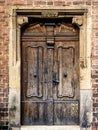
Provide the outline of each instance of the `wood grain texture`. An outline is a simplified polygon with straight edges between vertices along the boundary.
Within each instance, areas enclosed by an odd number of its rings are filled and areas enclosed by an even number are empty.
[[[77,29],[72,26],[72,25],[62,21],[61,22],[60,24],[54,21],[51,23],[41,21],[41,24],[37,22],[28,25],[23,31],[21,39],[22,39],[22,87],[21,91],[22,107],[21,106],[22,114],[22,122],[21,120],[22,125],[75,125],[79,124],[79,69],[79,52],[78,47],[79,49],[79,43],[78,38],[79,40],[79,35]]]

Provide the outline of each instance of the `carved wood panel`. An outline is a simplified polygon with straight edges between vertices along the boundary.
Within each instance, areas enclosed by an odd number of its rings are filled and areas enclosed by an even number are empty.
[[[43,78],[42,72],[43,68],[43,48],[39,46],[37,47],[27,46],[25,52],[26,50],[25,54],[26,52],[26,58],[27,66],[26,70],[28,70],[27,77],[25,80],[27,80],[27,97],[35,96],[40,97],[42,96],[42,89],[43,87],[41,82]]]
[[[58,97],[62,97],[65,96],[70,97],[74,97],[75,92],[74,94],[75,85],[74,76],[73,77],[74,73],[74,69],[75,59],[75,55],[74,51],[75,51],[73,47],[69,47],[71,46],[65,48],[61,46],[61,47],[58,48],[58,69],[59,73],[58,74],[59,78],[59,82],[60,82],[58,86]]]

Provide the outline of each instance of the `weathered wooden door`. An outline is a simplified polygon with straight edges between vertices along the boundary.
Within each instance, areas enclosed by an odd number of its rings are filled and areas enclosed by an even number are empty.
[[[79,70],[78,66],[79,60],[79,36],[78,29],[76,28],[69,22],[66,23],[66,20],[44,20],[38,19],[37,22],[32,22],[32,21],[22,29],[22,64],[22,77],[21,100],[21,124],[24,125],[75,125],[79,124]]]

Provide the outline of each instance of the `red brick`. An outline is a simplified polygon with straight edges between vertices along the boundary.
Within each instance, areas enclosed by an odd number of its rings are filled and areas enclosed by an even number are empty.
[[[86,4],[87,5],[91,5],[91,1],[87,1]]]
[[[12,5],[13,4],[13,0],[7,0],[6,4],[8,5]]]
[[[93,127],[92,130],[97,130],[97,127]]]
[[[5,0],[0,0],[0,6],[6,5],[5,4]]]
[[[65,5],[65,1],[54,1],[54,6],[64,6]]]
[[[53,5],[53,1],[49,1],[48,0],[47,5]]]
[[[98,65],[98,59],[94,58],[92,60],[92,65]]]
[[[98,94],[93,94],[93,97],[98,97]]]
[[[96,99],[96,102],[98,102],[98,99]]]
[[[85,3],[80,1],[76,1],[72,3],[74,4],[72,5],[83,5]]]
[[[27,0],[27,5],[32,5],[33,7],[33,0]]]
[[[22,5],[26,4],[26,2],[24,1],[19,0],[21,1],[16,1],[12,4],[17,5]]]
[[[4,8],[0,8],[0,13],[4,13]]]
[[[93,22],[92,27],[92,29],[98,29],[98,22]]]
[[[96,1],[97,2],[92,2],[93,5],[98,6],[98,2]]]
[[[93,103],[93,107],[98,107],[98,103]],[[98,95],[97,96],[98,98]]]
[[[34,4],[36,6],[42,6],[46,5],[46,1],[35,1]]]
[[[72,5],[72,2],[66,2],[65,0],[65,6],[69,6]]]

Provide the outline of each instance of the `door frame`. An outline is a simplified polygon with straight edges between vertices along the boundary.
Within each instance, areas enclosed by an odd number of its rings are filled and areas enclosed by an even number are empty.
[[[79,45],[80,43],[79,50],[79,67],[80,75],[79,79],[80,87],[80,124],[79,126],[55,126],[56,130],[60,127],[60,129],[58,130],[63,130],[63,128],[70,129],[74,128],[79,130],[88,128],[88,130],[92,129],[91,128],[92,116],[92,94],[91,75],[91,8],[83,7],[79,8],[78,6],[73,6],[75,7],[46,7],[42,7],[42,9],[36,7],[32,9],[32,7],[15,7],[11,9],[10,20],[10,34],[9,53],[9,129],[16,130],[34,130],[35,126],[25,127],[27,126],[22,127],[20,123],[21,123],[21,73],[21,44],[20,40],[21,34],[21,27],[27,23],[28,23],[28,17],[47,18],[57,18],[72,17],[72,24],[74,24],[78,26],[80,30],[79,39]],[[37,129],[38,128],[47,130],[49,129],[54,130],[53,126],[47,126],[44,128],[44,126],[36,126]]]

